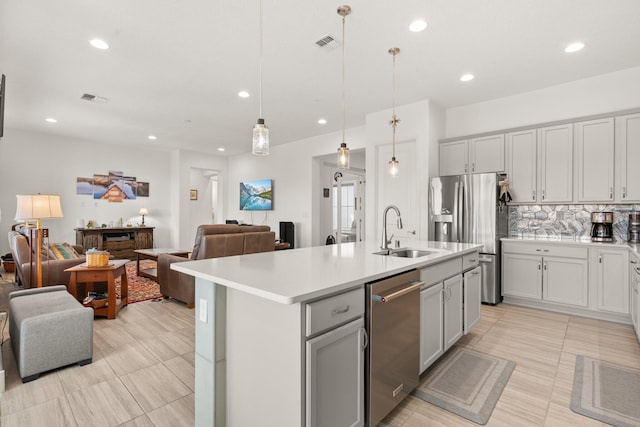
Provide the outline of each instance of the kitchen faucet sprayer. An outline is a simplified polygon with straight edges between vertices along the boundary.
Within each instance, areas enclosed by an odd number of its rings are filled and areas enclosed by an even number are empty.
[[[388,244],[391,243],[391,240],[387,238],[387,214],[390,209],[392,209],[396,212],[397,218],[397,228],[402,229],[403,227],[400,210],[394,205],[390,205],[385,208],[383,215],[383,221],[382,242],[381,249],[386,250],[388,249]]]

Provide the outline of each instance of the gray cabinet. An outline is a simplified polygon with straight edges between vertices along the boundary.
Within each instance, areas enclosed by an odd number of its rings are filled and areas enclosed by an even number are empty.
[[[542,128],[538,130],[538,184],[539,198],[538,203],[555,203],[560,202],[569,203],[573,201],[573,124],[560,125]]]
[[[575,160],[576,168],[577,202],[595,202],[599,201],[610,202],[614,200],[614,119],[609,117],[604,119],[594,120],[576,123],[576,156]]]
[[[306,304],[306,361],[305,365],[306,379],[306,427],[351,427],[364,425],[364,386],[366,335],[364,323],[364,290],[358,289]]]
[[[420,355],[421,372],[428,368],[434,362],[444,353],[443,325],[444,319],[443,314],[444,310],[443,301],[443,287],[441,282],[421,291],[421,324]]]
[[[481,315],[481,267],[477,267],[464,273],[463,272],[464,295],[464,325],[464,334],[467,334],[469,330],[479,322]]]
[[[462,337],[463,333],[463,279],[461,274],[457,275],[444,281],[444,310],[443,314],[444,318],[444,351],[448,350],[456,342]]]
[[[623,203],[636,202],[640,201],[640,163],[640,113],[616,117],[615,122],[616,182],[616,201]]]
[[[503,247],[503,278],[502,287],[503,296],[550,302],[581,307],[588,307],[588,249],[579,247],[511,242],[504,242]]]
[[[365,345],[364,332],[364,320],[361,318],[346,325],[330,331],[306,342],[307,426],[311,427],[364,426],[364,349]]]
[[[601,248],[595,249],[595,255],[597,259],[597,282],[596,286],[598,295],[597,302],[597,310],[623,314],[629,314],[630,310],[629,297],[628,254],[627,249]]]
[[[632,323],[638,339],[640,340],[640,260],[633,252],[630,256],[630,269],[629,273],[630,277],[629,284],[630,282],[630,297],[631,301],[630,306]]]
[[[519,131],[506,134],[507,171],[507,175],[510,182],[510,192],[513,203],[534,203],[538,201],[537,182],[537,129]]]

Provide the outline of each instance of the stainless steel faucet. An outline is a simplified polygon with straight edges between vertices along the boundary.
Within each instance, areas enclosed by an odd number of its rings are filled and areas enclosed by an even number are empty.
[[[400,210],[394,205],[390,205],[385,208],[383,215],[383,221],[382,242],[381,249],[388,250],[388,246],[392,239],[387,239],[387,214],[390,209],[395,210],[397,217],[397,228],[402,229],[403,227]]]

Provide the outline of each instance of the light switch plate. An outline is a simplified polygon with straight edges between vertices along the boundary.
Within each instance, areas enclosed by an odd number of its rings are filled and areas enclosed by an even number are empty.
[[[199,320],[204,323],[207,323],[207,309],[208,303],[207,305],[207,300],[201,298],[199,301]]]

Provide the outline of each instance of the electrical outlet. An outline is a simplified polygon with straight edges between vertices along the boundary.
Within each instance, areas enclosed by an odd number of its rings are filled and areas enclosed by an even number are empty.
[[[199,302],[199,320],[204,323],[207,323],[207,311],[208,305],[206,300],[204,299],[200,299]]]

